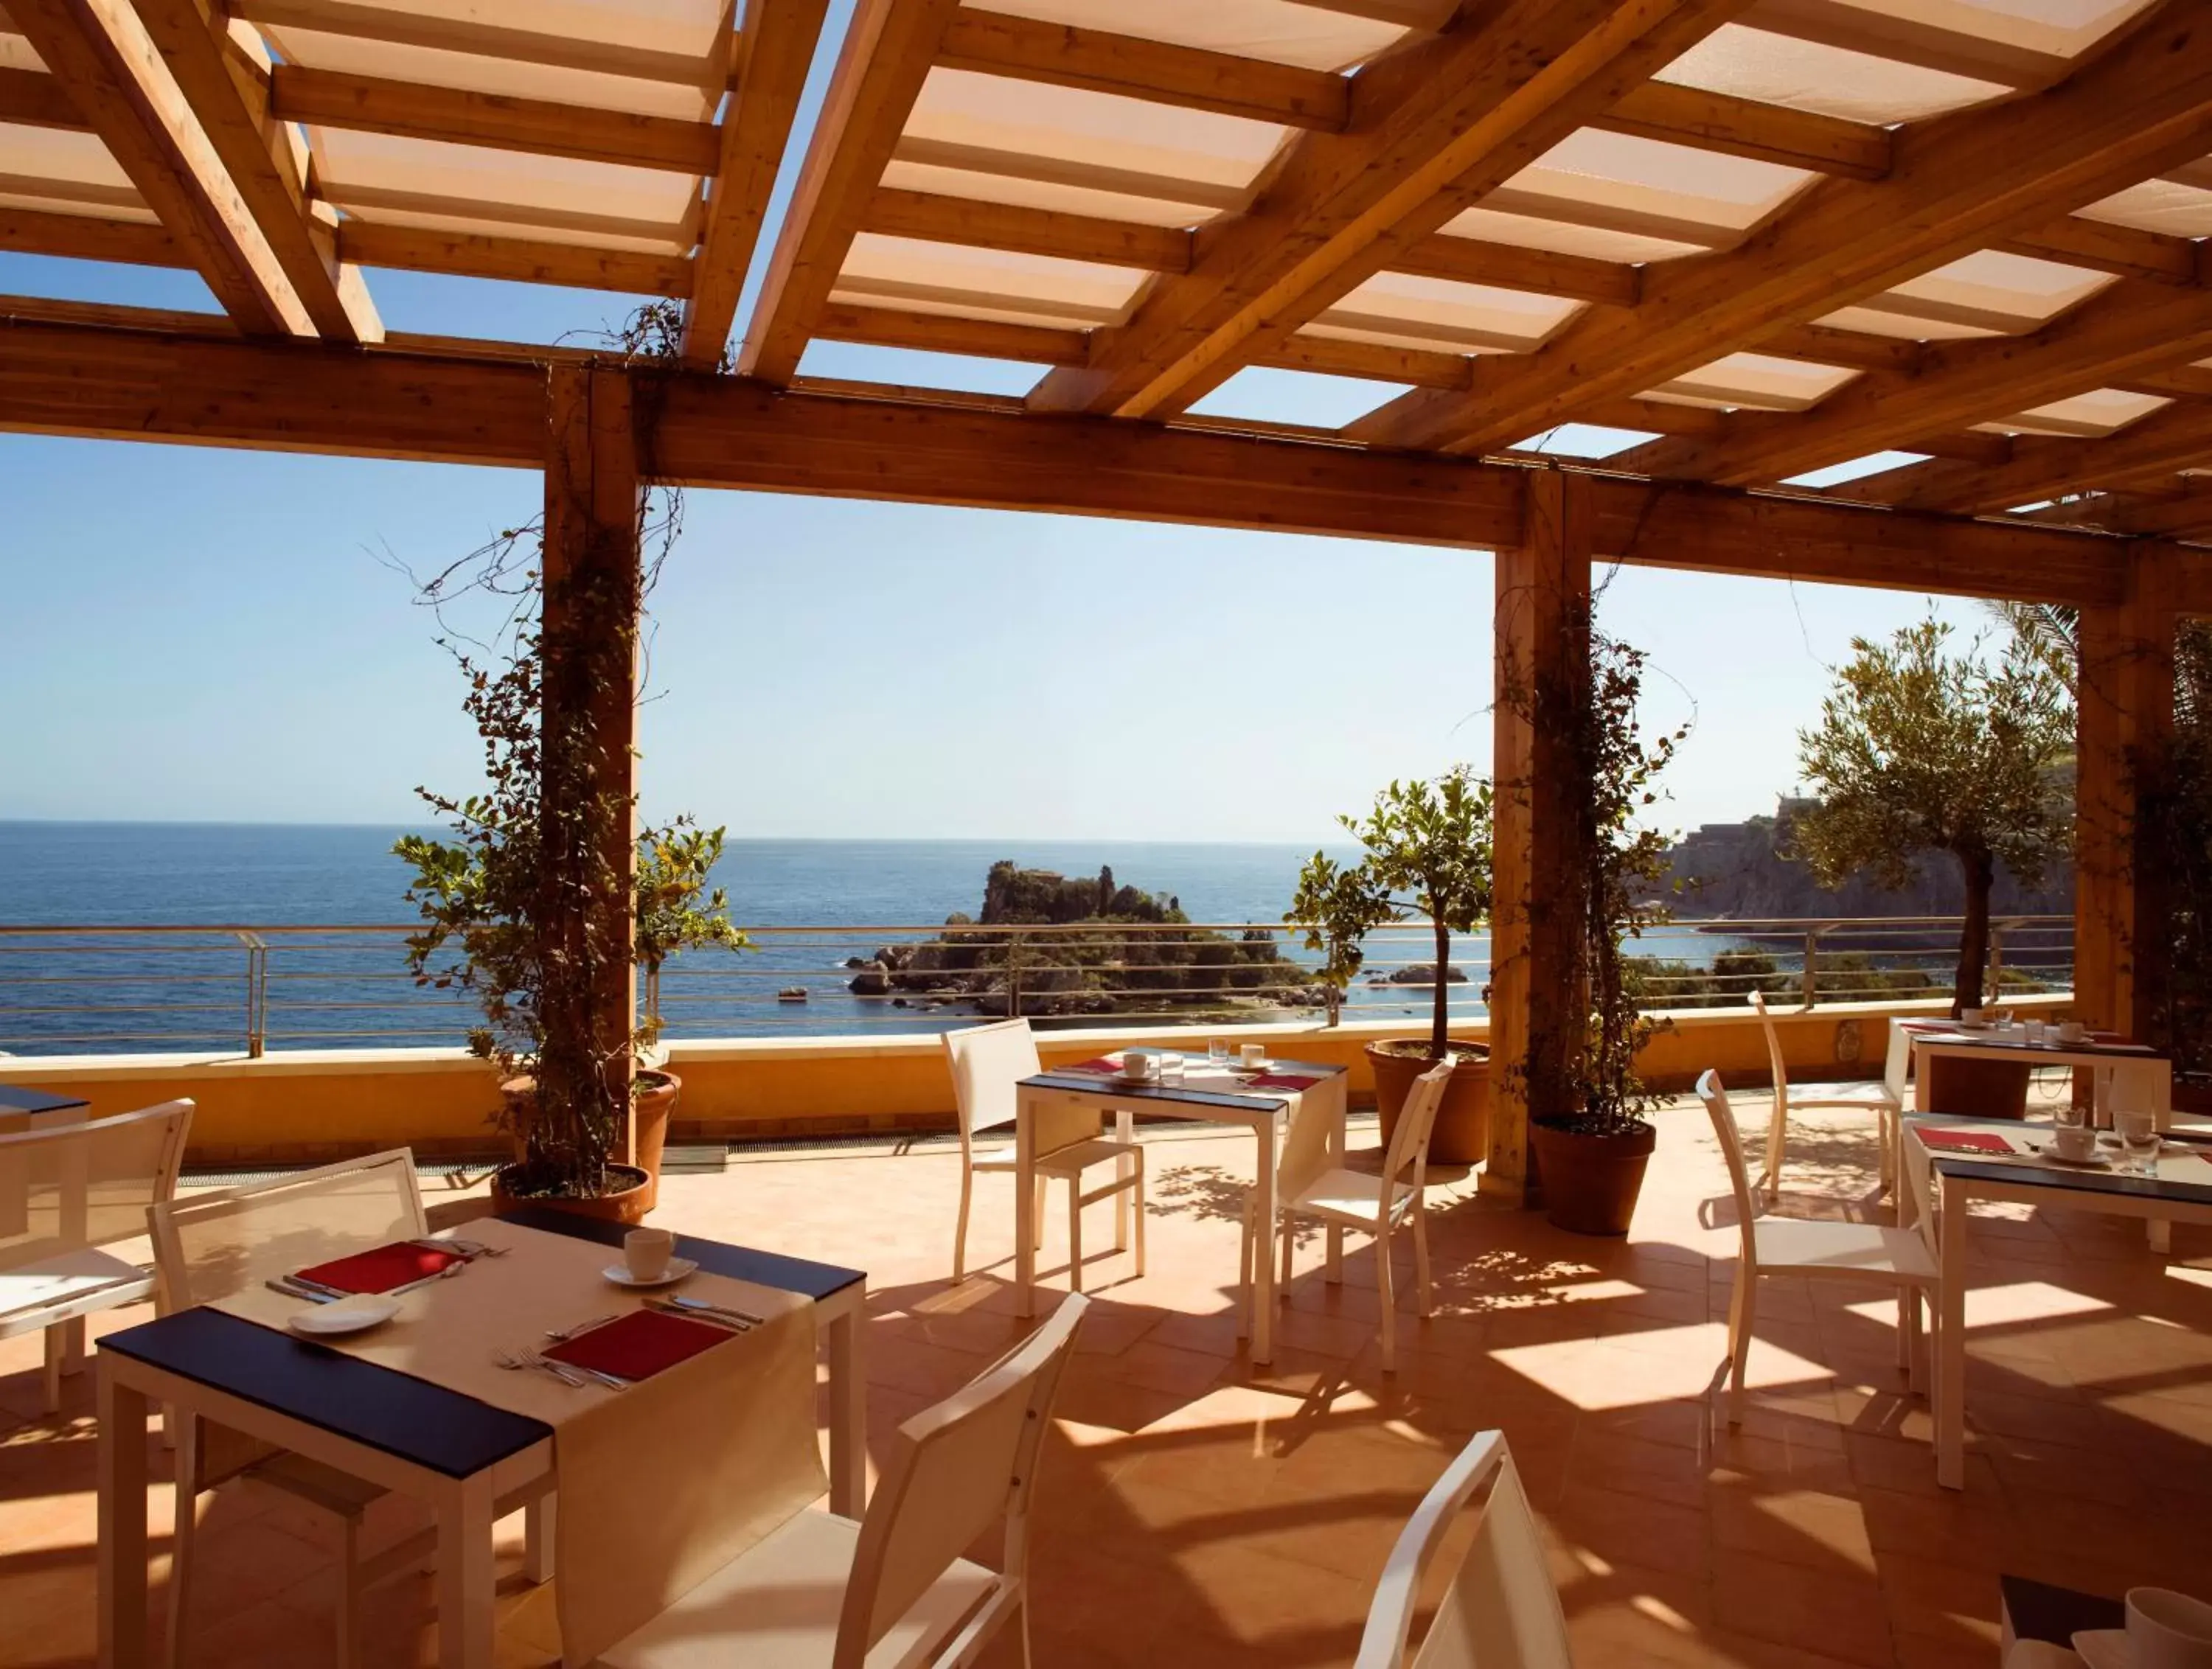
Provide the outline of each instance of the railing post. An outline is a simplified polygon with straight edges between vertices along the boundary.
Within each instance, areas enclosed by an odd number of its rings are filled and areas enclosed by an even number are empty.
[[[1816,1006],[1818,988],[1817,962],[1820,930],[1819,926],[1810,926],[1805,931],[1803,963],[1801,979],[1802,1011],[1810,1011]]]
[[[2002,976],[2005,924],[1992,919],[1989,927],[1985,969],[1986,1000],[1993,1002],[2002,996]]]
[[[237,935],[247,951],[245,1023],[246,1053],[249,1059],[262,1059],[265,1047],[267,989],[267,944],[257,934],[246,932]]]

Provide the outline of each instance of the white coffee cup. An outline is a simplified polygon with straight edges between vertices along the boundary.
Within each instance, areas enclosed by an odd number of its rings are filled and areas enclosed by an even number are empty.
[[[1961,1009],[1960,1017],[1961,1023],[1978,1024],[1984,1023],[1987,1017],[1987,1011],[1980,1007],[1966,1007]]]
[[[2135,1669],[2212,1669],[2212,1605],[2173,1590],[2146,1587],[2131,1589],[2126,1593],[2127,1636]]]
[[[665,1274],[672,1255],[674,1235],[669,1229],[656,1228],[639,1228],[629,1232],[623,1240],[624,1263],[633,1280],[655,1281]]]
[[[2074,1044],[2086,1041],[2087,1029],[2084,1023],[2077,1020],[2069,1020],[2060,1023],[2057,1029],[2057,1035],[2062,1042]]]
[[[2061,1157],[2074,1162],[2086,1161],[2095,1153],[2096,1140],[2094,1132],[2085,1126],[2061,1126],[2054,1131],[2052,1145]]]
[[[1121,1071],[1124,1077],[1132,1080],[1143,1080],[1157,1077],[1158,1070],[1158,1057],[1152,1050],[1132,1048],[1123,1052],[1121,1059]]]
[[[1247,1042],[1240,1046],[1240,1063],[1246,1067],[1258,1067],[1265,1065],[1267,1058],[1265,1045]]]

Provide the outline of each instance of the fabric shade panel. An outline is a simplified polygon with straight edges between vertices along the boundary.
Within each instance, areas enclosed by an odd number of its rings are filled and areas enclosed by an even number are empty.
[[[270,29],[268,36],[286,63],[402,82],[694,121],[711,120],[720,100],[726,71],[718,60],[701,60],[688,80],[676,81],[611,73],[567,64],[552,64],[341,35],[301,27]]]
[[[98,138],[91,134],[0,123],[0,203],[50,211],[143,221],[154,218],[130,179]]]
[[[1637,264],[1674,259],[1706,252],[1706,244],[1579,224],[1528,213],[1507,212],[1484,205],[1461,212],[1442,228],[1443,235],[1582,257],[1624,264]]]
[[[1307,334],[1458,352],[1530,352],[1582,308],[1577,303],[1544,295],[1386,271],[1365,281],[1305,327]]]
[[[1483,201],[1487,209],[1599,229],[1666,240],[1693,248],[1728,246],[1784,205],[1814,178],[1805,170],[1628,135],[1583,128],[1567,137]]]
[[[2042,405],[1999,422],[1974,426],[1989,431],[2096,438],[2110,434],[2172,403],[2168,398],[2129,391],[2100,389]]]
[[[1734,22],[1716,32],[1658,73],[1656,80],[1879,126],[1924,119],[2007,97],[2010,90],[2000,83],[1892,60],[1863,52],[1798,39]]]
[[[1346,70],[1395,45],[1410,32],[1402,26],[1278,0],[1209,0],[1202,6],[1186,0],[984,0],[979,9],[1097,31],[1113,33],[1239,57],[1322,70]]]
[[[1131,270],[1044,256],[944,245],[882,234],[863,234],[856,237],[833,293],[833,300],[1080,329],[1121,321],[1146,282],[1146,274]]]
[[[2034,331],[2115,282],[2110,275],[2033,258],[1983,250],[1894,287],[1892,290],[1818,321],[1838,328],[1866,330],[1880,334],[1925,337],[1938,334],[1926,327],[1941,325],[1943,337],[2025,333]]]
[[[1644,393],[1644,398],[1675,403],[1784,411],[1808,410],[1859,374],[1856,371],[1752,352],[1737,351]]]
[[[2142,183],[2078,210],[2081,218],[2190,239],[2212,235],[2212,173],[2209,173],[2203,185],[2194,185],[2168,178]]]

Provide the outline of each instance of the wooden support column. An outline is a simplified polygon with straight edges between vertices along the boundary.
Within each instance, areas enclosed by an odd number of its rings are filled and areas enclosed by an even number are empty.
[[[1591,482],[1587,476],[1545,470],[1528,477],[1522,543],[1497,552],[1494,628],[1496,644],[1494,896],[1492,927],[1491,1025],[1492,1103],[1488,1161],[1481,1190],[1524,1205],[1534,1203],[1528,1127],[1532,1102],[1540,1102],[1565,1043],[1586,1021],[1571,980],[1583,897],[1574,847],[1577,823],[1567,726],[1547,717],[1589,697],[1590,558],[1596,525]]]
[[[2178,566],[2166,552],[2130,552],[2122,602],[2081,609],[2077,706],[2075,938],[2075,1012],[2091,1024],[2145,1037],[2157,1009],[2167,956],[2157,865],[2146,860],[2136,810],[2139,784],[2163,768],[2173,726]]]
[[[631,380],[623,370],[573,363],[549,367],[544,555],[544,735],[580,734],[581,744],[566,766],[546,747],[546,838],[574,842],[578,861],[566,866],[569,895],[556,907],[565,919],[568,952],[589,971],[579,1012],[547,1016],[548,1029],[585,1038],[609,1092],[625,1111],[611,1158],[631,1159],[633,1121],[628,1113],[633,1066],[629,1047],[636,1017],[634,924],[636,856],[636,652],[641,603],[641,535],[643,504]],[[581,828],[553,815],[572,799],[586,809]]]

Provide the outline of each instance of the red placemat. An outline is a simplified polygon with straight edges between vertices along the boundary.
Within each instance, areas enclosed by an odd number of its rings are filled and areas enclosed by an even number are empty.
[[[295,1271],[300,1278],[314,1284],[351,1294],[382,1294],[409,1283],[439,1274],[455,1263],[465,1261],[459,1253],[398,1242]]]
[[[1247,1081],[1246,1088],[1302,1091],[1322,1081],[1318,1076],[1267,1073]]]
[[[1099,1058],[1073,1065],[1050,1068],[1052,1072],[1068,1072],[1121,1077],[1122,1069],[1121,1064],[1109,1058]]]
[[[1936,1129],[1921,1129],[1914,1132],[1924,1145],[2012,1155],[2016,1150],[2003,1136],[1993,1132]]]
[[[549,1358],[634,1381],[645,1379],[736,1336],[732,1330],[714,1324],[690,1320],[655,1310],[640,1309],[542,1352]]]

